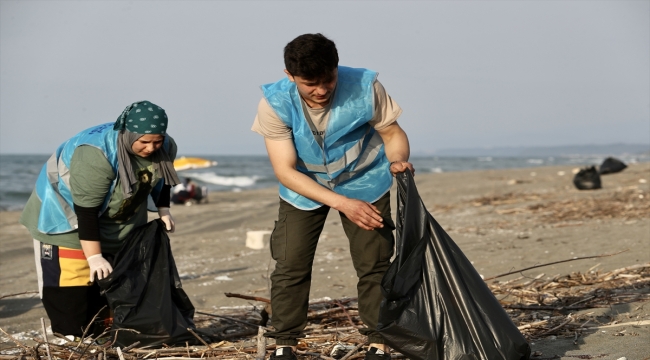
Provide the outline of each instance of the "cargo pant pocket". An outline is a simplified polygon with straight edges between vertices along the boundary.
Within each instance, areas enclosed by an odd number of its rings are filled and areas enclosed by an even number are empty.
[[[275,221],[274,229],[271,235],[270,243],[271,255],[274,260],[279,261],[284,261],[286,257],[287,232],[286,215]]]
[[[384,227],[373,230],[380,235],[374,239],[379,242],[378,246],[379,254],[379,260],[383,262],[388,262],[394,254],[395,237],[393,233],[396,228],[395,224],[391,216],[390,203],[390,192],[388,192],[373,204],[382,212],[383,223]]]

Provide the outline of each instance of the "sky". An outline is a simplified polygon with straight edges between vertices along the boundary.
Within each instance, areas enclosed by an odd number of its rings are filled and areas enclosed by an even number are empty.
[[[0,0],[0,154],[50,154],[64,141],[85,128],[115,120],[129,103],[147,99],[166,109],[170,120],[168,131],[179,145],[179,155],[210,155],[265,154],[263,138],[250,130],[261,98],[260,85],[283,78],[283,47],[299,34],[320,32],[336,42],[341,65],[368,68],[379,72],[379,80],[404,111],[398,122],[408,134],[413,154],[433,154],[440,149],[459,148],[578,145],[623,143],[650,144],[650,1],[471,1],[14,1]]]

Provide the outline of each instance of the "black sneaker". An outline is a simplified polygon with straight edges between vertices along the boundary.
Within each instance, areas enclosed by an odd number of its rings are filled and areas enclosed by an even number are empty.
[[[364,359],[367,360],[390,360],[391,358],[390,354],[386,353],[383,351],[379,349],[374,347],[370,347],[368,351],[366,353]]]
[[[297,358],[293,351],[291,347],[279,347],[272,353],[269,359],[272,360],[297,360]]]

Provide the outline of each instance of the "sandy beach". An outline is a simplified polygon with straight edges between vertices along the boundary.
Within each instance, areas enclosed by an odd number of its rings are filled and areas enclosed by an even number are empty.
[[[451,236],[485,278],[515,270],[570,258],[623,252],[614,256],[573,261],[526,271],[525,276],[552,276],[591,269],[612,270],[650,261],[650,163],[631,164],[624,172],[602,176],[603,190],[579,191],[572,184],[573,168],[566,166],[429,174],[416,173],[416,182],[422,199],[431,213]],[[269,298],[269,277],[274,265],[268,249],[256,250],[245,247],[246,233],[255,230],[272,230],[278,207],[277,188],[250,191],[211,193],[209,203],[190,206],[173,206],[172,211],[178,231],[170,235],[172,247],[184,288],[198,310],[216,312],[220,307],[247,305],[251,301],[225,297],[224,293],[229,292]],[[0,327],[11,335],[39,329],[41,316],[47,318],[37,295],[31,294],[3,297],[8,295],[37,290],[31,236],[18,222],[20,212],[0,212]],[[532,344],[533,351],[539,351],[542,358],[574,359],[581,355],[604,359],[650,359],[650,325],[630,325],[626,336],[612,336],[612,332],[594,331],[583,336],[577,345],[570,339],[545,339]],[[338,213],[331,211],[321,238],[314,266],[311,298],[356,296],[356,279]],[[650,320],[650,303],[638,302],[600,311],[605,323]],[[2,334],[3,347],[12,346]],[[393,190],[393,213],[395,213],[395,195]],[[640,290],[648,295],[650,287]]]

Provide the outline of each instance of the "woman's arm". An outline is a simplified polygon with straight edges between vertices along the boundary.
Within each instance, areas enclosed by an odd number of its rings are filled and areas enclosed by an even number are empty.
[[[78,230],[81,247],[88,261],[90,268],[90,282],[96,277],[101,280],[112,272],[112,266],[101,256],[101,247],[99,227],[99,212],[108,192],[116,175],[113,171],[111,166],[101,150],[88,146],[80,146],[74,151],[70,164],[70,188],[78,221]]]

